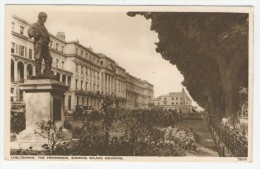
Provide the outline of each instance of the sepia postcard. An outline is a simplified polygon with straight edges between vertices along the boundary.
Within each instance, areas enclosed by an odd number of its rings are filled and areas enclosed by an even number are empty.
[[[231,7],[201,6],[101,6],[79,5],[10,5],[5,6],[5,110],[5,160],[34,160],[109,161],[123,161],[208,162],[252,162],[252,132],[253,62],[253,14],[254,8],[249,6]]]

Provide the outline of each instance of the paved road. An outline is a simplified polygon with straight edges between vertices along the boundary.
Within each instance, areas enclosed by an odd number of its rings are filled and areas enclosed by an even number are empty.
[[[216,149],[213,139],[211,137],[211,133],[210,135],[209,131],[207,127],[207,124],[205,120],[185,120],[177,124],[177,127],[185,127],[189,128],[192,127],[194,131],[196,131],[197,132],[199,136],[199,140],[198,149],[197,151],[190,151],[186,154],[189,156],[219,156]]]

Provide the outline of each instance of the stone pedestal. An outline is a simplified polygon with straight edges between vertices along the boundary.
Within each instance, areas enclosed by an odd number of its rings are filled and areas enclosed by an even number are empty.
[[[55,80],[49,79],[35,79],[33,80],[27,80],[24,84],[20,85],[20,88],[23,92],[23,100],[26,106],[26,129],[17,135],[17,140],[19,148],[26,149],[30,146],[32,146],[34,150],[37,149],[42,149],[41,145],[49,142],[45,137],[45,139],[37,134],[34,134],[34,130],[39,130],[39,126],[35,123],[39,123],[42,121],[46,122],[50,120],[56,124],[57,128],[62,126],[64,121],[64,101],[65,97],[64,93],[68,90],[68,86],[63,85],[62,83]]]

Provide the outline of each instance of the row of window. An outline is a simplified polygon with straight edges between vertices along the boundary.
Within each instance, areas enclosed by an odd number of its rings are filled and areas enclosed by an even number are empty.
[[[30,57],[28,58],[32,59],[32,54],[33,50],[30,48],[27,49],[27,47],[13,43],[12,41],[11,43],[11,53],[14,54],[25,57]]]
[[[183,103],[179,102],[175,102],[177,103],[172,102],[172,105],[181,105]],[[167,106],[167,102],[163,102],[165,106],[166,104]],[[156,103],[159,105],[160,105],[160,102]]]
[[[79,68],[81,68],[81,71],[80,71],[82,75],[84,72],[84,68],[86,70],[85,73],[88,77],[89,74],[90,72],[90,77],[95,78],[93,79],[97,78],[98,81],[99,79],[99,73],[96,71],[95,71],[92,69],[85,67],[82,65],[78,65],[78,63],[76,63],[76,72],[78,73],[79,72]]]
[[[56,50],[61,52],[64,53],[64,46],[60,46],[62,47],[60,48],[58,43],[55,43],[55,46],[53,46],[53,41],[51,40],[49,44],[49,47]]]
[[[126,93],[124,91],[125,88],[123,87],[125,86],[124,83],[118,80],[117,83],[114,79],[114,85],[115,91],[116,91],[118,87],[118,92],[120,93],[124,93],[122,94]],[[105,79],[103,79],[102,83],[105,83]],[[109,78],[108,80],[107,78],[108,82],[109,84],[110,82]]]
[[[49,44],[49,47],[56,50],[61,52],[64,53],[64,48],[65,48],[62,44],[61,48],[60,45],[57,43],[56,42],[54,46],[54,42],[51,40]],[[96,57],[91,57],[91,55],[86,52],[85,57],[86,55],[86,58],[94,63],[99,64],[100,62],[101,67],[103,65],[103,61],[101,61],[99,62],[99,59],[94,58]],[[80,53],[78,52],[78,48],[76,48],[76,55],[83,56],[83,51],[82,49]]]
[[[179,100],[177,99],[182,100],[182,98],[181,97],[177,98],[179,97],[172,97],[172,100]],[[166,96],[164,99],[165,100],[167,100]]]
[[[127,100],[134,101],[132,100],[137,100],[137,95],[135,94],[130,93],[126,93]]]
[[[60,68],[59,65],[59,59],[56,59],[56,65],[54,65],[58,68]],[[61,62],[61,69],[64,69],[64,61]]]
[[[89,87],[90,91],[95,91],[93,92],[99,91],[99,84],[96,85],[94,82],[93,86],[91,82],[89,84],[89,86],[88,86],[88,82],[85,82],[85,90],[88,90],[88,87]],[[75,82],[76,90],[80,89],[83,90],[83,81],[80,82],[80,88],[78,88],[78,80],[77,78]]]
[[[79,72],[79,68],[81,68],[81,73],[82,75],[84,71],[84,67],[86,70],[86,75],[88,76],[90,73],[90,77],[94,78],[94,79],[98,78],[96,79],[99,80],[100,76],[98,72],[93,70],[94,69],[89,69],[85,67],[82,65],[78,65],[80,64],[76,63],[76,72]],[[120,92],[124,93],[123,92],[122,88],[124,88],[124,84],[122,82],[118,82],[119,88],[119,92]],[[115,85],[116,87],[116,82]]]
[[[77,96],[76,99],[76,105],[81,105],[85,104],[90,106],[94,106],[92,107],[97,108],[96,106],[97,106],[99,107],[101,103],[96,100],[98,99],[92,98],[94,99],[82,97]],[[67,99],[68,103],[67,103],[68,105],[68,110],[71,110],[72,106],[72,96],[68,96],[68,101]]]
[[[98,61],[100,60],[95,57],[93,56],[92,58],[91,53],[90,55],[87,51],[85,54],[85,58],[93,62],[93,63],[100,64],[102,67],[103,65],[103,61],[99,61],[101,62]],[[80,53],[78,48],[77,47],[75,52],[76,54],[77,55],[83,57],[84,53],[83,50],[80,50]]]
[[[123,87],[125,86],[123,82],[118,81],[119,93],[124,93],[122,94],[126,93],[124,91],[125,88]],[[116,83],[115,84],[116,86]]]
[[[20,28],[19,33],[22,35],[24,35],[24,27],[20,25]],[[11,27],[12,31],[15,31],[15,23],[13,22],[11,22]]]
[[[125,72],[121,70],[117,70],[117,73],[124,76],[125,74],[123,73]]]
[[[90,91],[94,91],[95,92],[100,90],[99,87],[100,87],[98,83],[97,86],[94,82],[92,86],[92,83],[87,81],[85,83],[85,88],[86,92],[89,88]],[[80,88],[78,88],[78,84],[79,80],[77,78],[75,82],[76,90],[80,89],[83,90],[83,86],[84,82],[82,81],[80,81]],[[118,92],[124,94],[125,92],[121,87],[120,85],[119,87]],[[117,91],[116,82],[115,84],[115,89],[114,87],[115,92]]]

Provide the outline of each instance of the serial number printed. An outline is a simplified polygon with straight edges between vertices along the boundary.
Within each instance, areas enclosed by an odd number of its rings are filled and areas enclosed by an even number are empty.
[[[245,157],[241,157],[237,159],[239,160],[237,161],[241,161],[239,162],[243,161],[247,161],[247,158]]]

